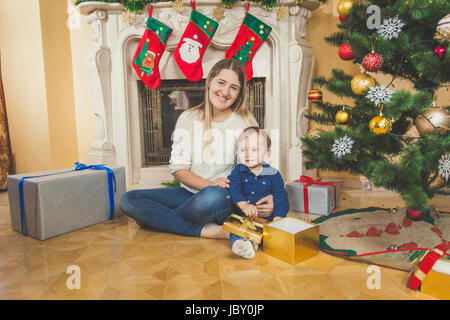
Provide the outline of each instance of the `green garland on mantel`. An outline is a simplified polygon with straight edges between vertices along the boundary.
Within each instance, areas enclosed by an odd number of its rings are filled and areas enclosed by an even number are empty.
[[[169,1],[147,0],[77,0],[73,3],[76,5],[86,2],[90,2],[97,1],[95,2],[115,3],[119,3],[132,12],[142,12],[145,8],[147,4],[152,3],[165,2]],[[257,0],[252,2],[257,3],[264,7],[268,9],[272,9],[278,1],[276,0]],[[231,7],[239,2],[246,2],[241,0],[221,0],[224,7]],[[328,0],[317,0],[321,3],[325,3],[329,1]],[[296,0],[297,3],[301,3],[307,0]],[[174,2],[176,0],[169,0],[170,2]]]

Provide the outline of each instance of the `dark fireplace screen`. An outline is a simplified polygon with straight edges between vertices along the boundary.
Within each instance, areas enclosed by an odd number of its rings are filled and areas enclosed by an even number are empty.
[[[165,165],[169,164],[172,141],[171,136],[178,118],[182,112],[203,102],[205,79],[198,82],[191,82],[188,80],[162,80],[159,89],[149,89],[142,81],[138,81],[139,90],[141,97],[141,102],[143,125],[144,166]],[[248,89],[247,105],[255,117],[260,127],[264,129],[264,106],[265,78],[253,78],[246,84]]]

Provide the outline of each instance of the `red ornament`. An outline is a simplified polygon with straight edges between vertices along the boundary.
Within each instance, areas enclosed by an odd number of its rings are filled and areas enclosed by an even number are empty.
[[[445,46],[439,46],[435,48],[434,52],[440,60],[443,56],[444,56],[447,50],[447,47]]]
[[[370,72],[377,71],[381,69],[384,61],[382,56],[378,53],[377,53],[373,51],[372,52],[366,55],[363,59],[362,64],[365,69]]]
[[[348,16],[339,16],[339,19],[341,23],[346,22],[348,20]]]
[[[406,215],[409,219],[414,221],[418,221],[422,220],[425,216],[425,212],[423,210],[417,209],[413,207],[410,207],[406,208]]]
[[[312,89],[311,91],[310,89],[308,96],[308,100],[311,102],[320,102],[322,99],[323,95],[321,91],[317,89]]]
[[[339,49],[338,53],[340,58],[344,60],[350,60],[354,58],[355,57],[352,51],[352,48],[350,44],[348,43],[343,43],[339,48]]]

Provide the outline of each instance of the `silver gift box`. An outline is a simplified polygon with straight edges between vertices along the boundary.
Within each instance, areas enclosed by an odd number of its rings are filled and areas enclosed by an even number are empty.
[[[25,220],[24,227],[28,236],[43,240],[110,219],[110,205],[107,174],[107,170],[95,170],[89,169],[64,173],[75,168],[69,168],[49,171],[14,175],[9,175],[7,179],[12,229],[18,232],[22,233],[19,187],[19,183],[22,177],[46,175],[56,173],[60,174],[41,177],[25,179],[23,183],[24,212]],[[120,209],[119,200],[121,196],[126,190],[125,171],[124,167],[110,167],[114,172],[116,183],[116,191],[114,195],[114,218],[124,214]]]
[[[308,199],[309,213],[328,215],[333,211],[339,207],[340,183],[336,183],[336,198],[335,195],[335,188],[331,185],[312,184],[308,186]],[[288,196],[290,206],[290,210],[302,212],[305,212],[303,186],[307,183],[292,181],[286,185],[286,189]],[[336,199],[336,205],[335,202],[335,197]]]

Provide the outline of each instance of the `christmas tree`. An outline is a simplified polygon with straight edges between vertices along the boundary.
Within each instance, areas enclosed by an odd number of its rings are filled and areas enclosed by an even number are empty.
[[[250,40],[245,43],[245,44],[241,46],[240,50],[235,53],[237,54],[231,57],[235,59],[238,61],[245,67],[247,67],[247,62],[249,62],[250,61],[249,56],[252,52],[251,50],[253,47],[253,42],[254,41]]]
[[[368,178],[375,187],[380,187],[400,193],[407,207],[427,212],[431,198],[437,195],[450,195],[450,109],[446,102],[435,98],[438,90],[449,85],[450,75],[450,59],[448,50],[449,32],[448,15],[450,11],[450,2],[446,0],[380,0],[362,1],[340,0],[338,4],[339,30],[325,39],[330,45],[339,46],[339,56],[344,60],[352,60],[356,64],[361,64],[361,74],[350,75],[339,69],[333,69],[330,77],[318,76],[312,80],[316,85],[345,100],[345,105],[322,101],[316,102],[316,110],[305,116],[311,120],[325,126],[333,126],[330,131],[320,130],[320,134],[302,137],[306,169],[318,168],[336,171],[347,171],[353,174],[361,174]],[[394,89],[394,82],[408,80],[411,89]],[[378,83],[373,77],[383,72],[386,83]]]

